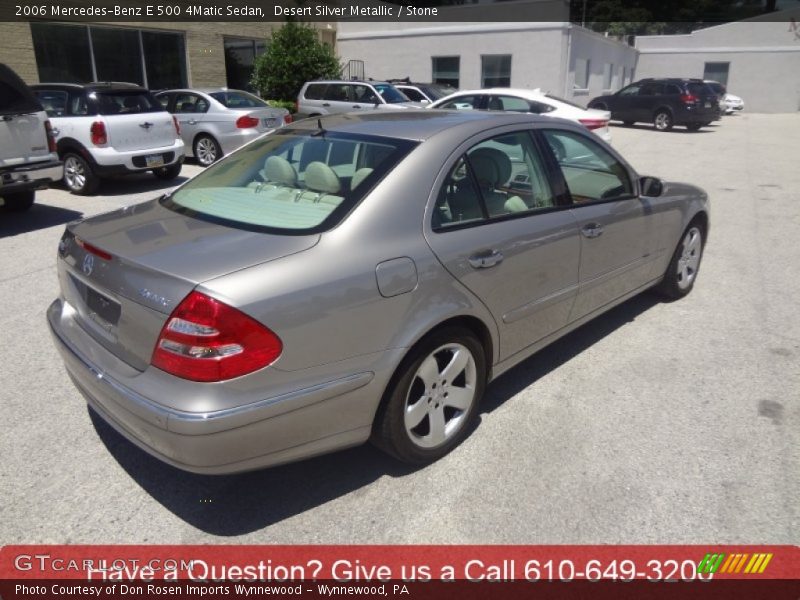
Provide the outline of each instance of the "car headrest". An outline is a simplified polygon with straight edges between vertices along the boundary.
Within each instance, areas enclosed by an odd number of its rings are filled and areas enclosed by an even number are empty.
[[[341,188],[340,180],[333,170],[326,164],[318,161],[314,161],[308,164],[305,173],[305,183],[307,188],[313,191],[331,194],[338,194]]]
[[[494,163],[496,171],[495,179],[491,180],[491,185],[495,186],[507,183],[511,176],[512,170],[511,160],[504,152],[495,148],[483,147],[475,150],[469,154],[469,158],[474,167],[476,160],[482,160],[487,159]]]
[[[271,156],[266,159],[262,173],[265,180],[286,186],[296,187],[297,177],[295,170],[289,162],[284,158],[277,156]]]
[[[496,187],[499,180],[499,174],[497,166],[492,158],[484,155],[470,155],[469,160],[476,178],[481,189],[490,189]]]

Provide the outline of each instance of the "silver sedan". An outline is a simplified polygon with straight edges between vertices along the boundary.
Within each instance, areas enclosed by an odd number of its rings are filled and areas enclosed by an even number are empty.
[[[162,106],[176,117],[188,155],[194,156],[201,165],[206,166],[262,135],[293,121],[288,109],[270,107],[264,100],[245,91],[222,88],[178,89],[159,92],[156,96]]]
[[[410,111],[342,115],[302,121],[262,137],[164,197],[68,225],[59,245],[58,265],[61,293],[48,310],[47,319],[71,377],[96,412],[133,443],[180,469],[204,473],[226,473],[265,467],[372,441],[399,459],[413,463],[433,462],[451,451],[470,433],[486,384],[549,343],[650,287],[673,299],[687,295],[695,284],[709,226],[708,197],[699,187],[641,176],[612,148],[580,125],[550,117],[473,111]]]

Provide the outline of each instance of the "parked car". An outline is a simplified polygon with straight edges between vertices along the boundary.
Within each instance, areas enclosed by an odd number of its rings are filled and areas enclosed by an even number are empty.
[[[682,125],[693,132],[720,118],[719,98],[701,79],[664,78],[658,79],[649,78],[638,81],[623,88],[614,94],[596,97],[589,102],[588,107],[610,111],[612,119],[621,121],[628,126],[638,122],[651,122],[658,131],[669,131],[676,125]]]
[[[368,81],[314,81],[305,83],[298,95],[297,102],[297,112],[305,116],[317,116],[375,109],[384,110],[399,110],[423,107],[420,103],[413,102],[401,92],[388,82]]]
[[[60,179],[63,172],[63,165],[58,159],[52,127],[40,103],[21,79],[6,65],[0,63],[0,142],[0,206],[4,211],[19,212],[29,209],[35,201],[35,192]]]
[[[717,94],[720,99],[720,107],[724,114],[731,114],[735,111],[740,111],[744,109],[744,101],[739,97],[728,93],[726,86],[719,82],[711,80],[705,80],[704,82]]]
[[[64,161],[63,181],[71,193],[82,195],[92,194],[97,190],[103,178],[147,171],[151,171],[158,179],[170,180],[179,176],[184,158],[184,147],[177,120],[164,109],[147,89],[130,83],[110,82],[97,82],[88,84],[44,83],[31,86],[53,124],[53,132],[56,136],[58,156]]]
[[[245,91],[223,88],[208,89],[178,89],[162,91],[156,94],[156,98],[164,108],[177,117],[185,146],[202,166],[207,166],[263,134],[291,122],[291,114],[284,108],[273,108],[262,99]]]
[[[373,440],[380,447],[404,461],[421,464],[443,457],[470,433],[486,384],[544,346],[634,295],[653,287],[672,299],[687,295],[695,284],[709,225],[707,195],[695,186],[639,176],[618,152],[575,122],[530,114],[427,111],[376,111],[303,120],[259,138],[161,198],[67,225],[60,242],[57,263],[61,292],[46,314],[67,370],[95,412],[136,445],[180,469],[204,473],[229,473],[292,461]]]
[[[607,142],[611,142],[611,135],[608,124],[611,116],[607,111],[586,108],[548,93],[544,93],[540,89],[530,90],[507,88],[491,88],[487,89],[459,91],[431,104],[427,107],[433,109],[482,110],[519,112],[544,115],[568,119],[579,123],[596,134]]]
[[[434,102],[458,91],[451,86],[445,84],[435,83],[421,83],[411,82],[409,78],[403,79],[393,79],[389,81],[394,87],[400,91],[412,101],[426,104]]]

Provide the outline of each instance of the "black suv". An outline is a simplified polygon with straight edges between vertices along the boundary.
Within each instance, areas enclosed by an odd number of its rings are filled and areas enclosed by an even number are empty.
[[[588,107],[610,111],[612,119],[623,121],[627,126],[637,122],[652,122],[658,131],[668,131],[675,125],[684,125],[690,130],[697,130],[720,118],[720,99],[709,86],[700,79],[661,78],[657,79],[649,78],[632,83],[614,94],[596,97],[589,102]]]

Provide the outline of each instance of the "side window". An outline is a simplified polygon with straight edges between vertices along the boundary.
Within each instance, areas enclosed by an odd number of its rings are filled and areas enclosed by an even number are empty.
[[[420,102],[427,101],[427,98],[419,91],[414,88],[403,87],[399,89],[411,100],[416,102]]]
[[[183,94],[177,94],[175,102],[175,113],[186,113],[205,112],[199,109],[198,101],[201,100],[198,95],[185,93]],[[206,108],[208,106],[206,102]]]
[[[166,110],[168,107],[170,98],[169,94],[165,94],[157,96],[156,97],[156,98],[160,105]]]
[[[670,95],[680,95],[681,91],[680,87],[674,84],[668,84],[665,90],[665,94]]]
[[[582,203],[608,200],[630,196],[633,192],[633,186],[626,168],[595,141],[584,135],[564,130],[544,130],[543,134],[555,155],[574,203]]]
[[[509,96],[491,96],[488,105],[488,110],[494,110],[520,112],[526,113],[531,111],[528,101],[517,97]]]
[[[306,99],[311,100],[320,100],[324,98],[325,92],[326,84],[310,84],[307,88],[304,95]]]
[[[470,110],[477,109],[480,105],[481,95],[466,95],[455,98],[437,107],[443,109]]]
[[[638,94],[641,88],[641,86],[637,84],[633,84],[621,90],[618,94],[621,96],[633,96]]]
[[[373,104],[379,101],[378,97],[370,87],[363,85],[357,85],[353,87],[354,93],[354,101],[361,103],[368,103]]]
[[[49,117],[57,117],[66,115],[67,103],[67,92],[56,90],[36,90],[35,93],[39,101]]]
[[[198,96],[195,106],[195,112],[204,113],[208,111],[210,105],[208,101],[204,98]]]
[[[520,213],[529,213],[555,206],[555,201],[545,171],[542,160],[528,132],[518,132],[495,137],[476,145],[457,161],[439,193],[434,212],[432,225],[436,230],[466,222],[483,220],[485,214],[489,219]]]
[[[544,114],[556,110],[555,107],[547,104],[534,101],[530,101],[530,112],[537,114]]]
[[[325,99],[329,101],[339,101],[344,102],[349,101],[348,94],[350,86],[346,84],[330,84],[326,90]]]
[[[85,93],[81,91],[81,92],[72,93],[70,97],[70,101],[69,114],[76,116],[84,116],[89,114],[89,110],[87,100]]]

